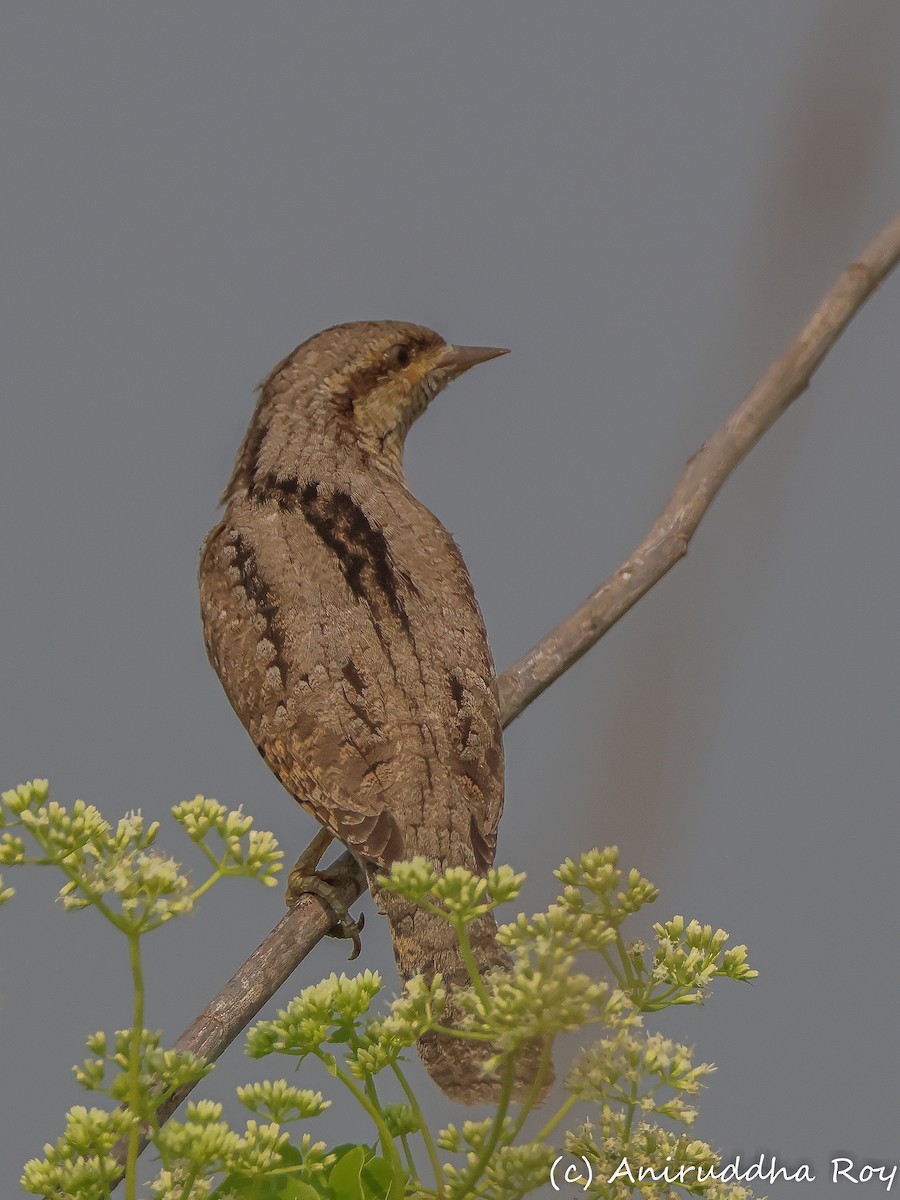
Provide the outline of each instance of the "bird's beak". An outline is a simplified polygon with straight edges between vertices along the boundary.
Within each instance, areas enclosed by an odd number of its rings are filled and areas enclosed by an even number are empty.
[[[489,360],[510,353],[507,348],[472,346],[461,346],[449,345],[440,363],[440,367],[452,379],[457,377],[472,367]]]

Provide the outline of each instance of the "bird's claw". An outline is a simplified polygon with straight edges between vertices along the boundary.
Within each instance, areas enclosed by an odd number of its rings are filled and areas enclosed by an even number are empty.
[[[351,917],[346,903],[342,900],[338,887],[330,881],[326,873],[319,872],[308,873],[301,859],[289,875],[287,887],[285,891],[285,901],[290,908],[305,894],[312,894],[324,902],[331,911],[334,921],[327,936],[352,940],[352,950],[348,961],[352,961],[358,957],[361,952],[361,943],[360,934],[364,926],[364,913],[357,920]]]
[[[350,939],[353,943],[351,952],[348,961],[354,961],[361,953],[361,942],[360,935],[365,923],[365,914],[361,912],[357,919],[352,919],[347,911],[346,915],[335,920],[335,924],[329,932],[329,936]]]

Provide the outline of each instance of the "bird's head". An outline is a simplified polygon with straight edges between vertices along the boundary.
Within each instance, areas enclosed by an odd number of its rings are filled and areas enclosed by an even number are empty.
[[[455,346],[427,327],[406,323],[385,321],[352,323],[327,330],[307,342],[297,353],[317,357],[321,363],[320,398],[333,407],[336,421],[349,421],[361,443],[378,457],[400,464],[405,436],[414,420],[425,410],[432,398],[452,380],[479,363],[509,352],[504,349],[492,347]]]
[[[453,345],[428,328],[404,322],[354,322],[329,328],[310,338],[279,363],[262,385],[258,407],[243,444],[229,492],[238,482],[253,488],[270,475],[281,476],[299,466],[305,449],[317,453],[362,451],[374,464],[394,474],[402,474],[402,451],[407,430],[439,391],[472,366],[509,352],[503,348]]]

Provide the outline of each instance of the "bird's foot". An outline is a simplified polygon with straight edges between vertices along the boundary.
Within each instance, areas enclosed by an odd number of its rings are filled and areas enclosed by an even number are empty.
[[[289,874],[285,897],[286,902],[290,908],[305,894],[315,895],[327,905],[334,918],[334,923],[327,936],[352,940],[353,948],[348,960],[355,960],[361,952],[360,934],[364,926],[364,914],[360,914],[358,920],[351,917],[348,907],[342,899],[338,884],[342,876],[338,871],[311,872],[299,863]]]
[[[329,907],[335,921],[328,936],[351,940],[354,946],[348,960],[355,960],[361,952],[360,934],[364,926],[364,913],[357,920],[351,917],[348,906],[343,899],[340,885],[346,877],[339,869],[318,870],[318,863],[333,839],[329,832],[323,829],[300,856],[288,876],[288,882],[285,892],[285,902],[290,908],[305,894],[315,895]]]

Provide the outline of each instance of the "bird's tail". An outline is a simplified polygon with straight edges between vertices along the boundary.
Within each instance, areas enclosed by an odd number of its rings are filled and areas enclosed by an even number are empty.
[[[455,932],[449,923],[395,893],[378,888],[377,877],[369,880],[375,902],[388,919],[399,974],[405,981],[420,974],[429,982],[439,971],[447,992],[447,1002],[440,1019],[443,1026],[456,1027],[462,1018],[462,1009],[454,1000],[454,990],[472,985]],[[432,1030],[418,1040],[419,1054],[430,1076],[446,1095],[457,1102],[468,1104],[495,1102],[500,1098],[503,1081],[499,1075],[485,1074],[484,1062],[498,1052],[492,1043],[465,1039]],[[491,912],[470,923],[467,928],[476,964],[481,975],[498,968],[509,970],[512,958],[497,940],[497,924]],[[542,1044],[532,1041],[515,1054],[512,1099],[522,1100],[526,1097],[534,1084],[542,1059]],[[553,1080],[552,1068],[548,1063],[538,1102],[543,1100]]]

